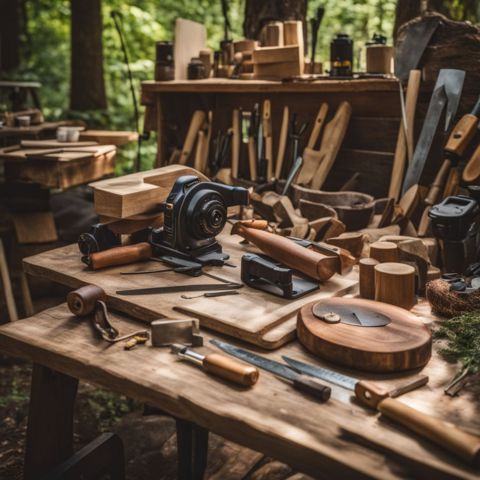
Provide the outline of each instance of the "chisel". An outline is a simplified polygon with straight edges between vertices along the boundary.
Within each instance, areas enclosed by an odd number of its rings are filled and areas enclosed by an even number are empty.
[[[209,341],[225,352],[248,363],[252,364],[286,380],[292,381],[295,389],[302,391],[311,395],[323,402],[327,401],[330,397],[331,389],[311,376],[300,374],[295,371],[288,366],[234,346],[225,342],[214,339]]]
[[[391,393],[367,381],[360,380],[322,368],[311,365],[284,356],[282,357],[291,368],[300,374],[307,375],[339,385],[355,392],[356,399],[364,406],[373,408],[393,420],[436,443],[461,458],[471,463],[477,463],[480,459],[480,438],[471,435],[441,420],[428,415],[392,398]]]
[[[183,345],[177,344],[171,344],[171,352],[177,355],[179,358],[187,360],[202,367],[207,372],[224,379],[243,386],[254,386],[259,377],[259,373],[258,369],[234,360],[230,358],[214,353],[203,355]]]

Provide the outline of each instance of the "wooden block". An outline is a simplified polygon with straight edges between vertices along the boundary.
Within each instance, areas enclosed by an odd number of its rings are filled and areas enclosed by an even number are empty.
[[[284,46],[284,27],[282,22],[272,22],[267,24],[264,28],[263,32],[263,45],[268,46]]]
[[[118,146],[124,145],[131,142],[137,141],[138,137],[138,133],[131,131],[119,131],[97,130],[86,130],[79,133],[82,140],[88,140],[97,142],[99,144],[104,145],[109,144],[113,145]]]
[[[38,244],[58,241],[58,237],[52,211],[45,211],[43,212],[16,213],[12,214],[12,218],[18,242],[21,244]]]
[[[415,269],[413,266],[394,262],[386,262],[375,266],[375,301],[384,302],[404,308],[408,310],[412,308],[416,303],[415,288]]]
[[[370,244],[370,257],[377,260],[379,263],[386,262],[398,262],[398,254],[397,245],[392,242],[384,242],[378,241]]]
[[[256,40],[246,39],[242,39],[244,40],[235,41],[233,44],[234,51],[235,53],[240,52],[251,52],[255,49],[259,47],[259,42]]]
[[[375,266],[379,264],[379,262],[372,258],[362,258],[359,262],[359,286],[360,296],[367,299],[375,299]]]
[[[301,74],[304,70],[304,48],[303,27],[303,23],[298,20],[290,20],[284,22],[284,45],[298,45],[299,49],[300,62],[301,68]]]
[[[275,47],[264,47],[258,48],[253,51],[253,60],[254,64],[260,64],[281,63],[292,62],[299,63],[301,62],[300,51],[298,45],[289,45],[291,46]]]
[[[192,57],[197,57],[200,51],[206,49],[206,28],[203,24],[177,17],[175,25],[174,61],[175,65],[175,80],[183,80],[187,79],[187,67]]]
[[[254,75],[256,79],[273,80],[282,80],[282,79],[298,75],[300,70],[299,64],[295,62],[279,62],[281,63],[261,64],[254,64]]]
[[[91,184],[94,190],[94,201],[97,214],[120,219],[147,212],[158,207],[158,204],[165,200],[175,181],[181,175],[197,175],[202,180],[209,180],[203,174],[190,167],[179,165],[171,165],[169,166],[97,182]]]

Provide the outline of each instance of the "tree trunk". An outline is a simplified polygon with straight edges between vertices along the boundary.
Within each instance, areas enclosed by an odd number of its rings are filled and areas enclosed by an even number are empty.
[[[107,105],[103,71],[102,28],[101,0],[71,0],[71,76],[70,109],[75,110],[85,110],[106,109]]]
[[[0,0],[0,72],[11,70],[18,67],[20,63],[20,0]]]
[[[307,0],[246,0],[245,7],[245,14],[243,28],[245,37],[251,39],[258,39],[261,31],[264,25],[271,21],[296,20],[301,20],[304,24],[304,38],[307,39],[305,28],[306,28],[306,22]]]

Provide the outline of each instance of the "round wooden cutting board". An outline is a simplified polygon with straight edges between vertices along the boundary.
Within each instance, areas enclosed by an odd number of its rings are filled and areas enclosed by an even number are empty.
[[[380,372],[394,372],[412,369],[424,366],[431,357],[431,335],[429,330],[415,315],[404,309],[388,304],[362,299],[336,297],[306,305],[298,312],[297,333],[300,342],[311,352],[329,361],[360,370]],[[355,311],[356,309],[364,315],[371,311],[371,317],[388,317],[389,323],[382,326],[360,326],[343,323],[330,323],[315,316],[312,309],[319,304],[315,310],[329,311],[342,310]]]

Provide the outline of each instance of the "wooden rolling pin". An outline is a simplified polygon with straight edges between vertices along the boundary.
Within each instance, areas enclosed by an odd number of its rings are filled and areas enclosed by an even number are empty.
[[[303,247],[288,239],[279,235],[256,229],[247,227],[237,222],[232,229],[232,234],[238,234],[255,245],[267,255],[291,268],[299,271],[318,281],[325,281],[341,270],[340,259],[337,255],[328,256],[314,251],[308,248]]]
[[[234,359],[215,353],[203,355],[183,345],[175,344],[171,344],[171,352],[181,358],[189,361],[202,367],[204,371],[216,376],[240,385],[250,387],[257,383],[259,376],[259,372],[257,368]]]
[[[367,381],[360,381],[355,386],[355,395],[358,401],[364,405],[375,409],[391,419],[403,425],[409,429],[439,445],[471,464],[478,466],[480,462],[480,438],[467,433],[450,424],[419,411],[389,396],[388,392]]]
[[[132,245],[117,247],[102,251],[90,254],[88,261],[88,264],[92,270],[96,270],[107,267],[129,264],[148,259],[152,256],[152,249],[150,244],[146,242],[142,242]]]

